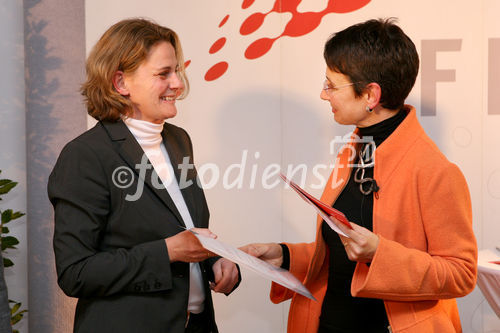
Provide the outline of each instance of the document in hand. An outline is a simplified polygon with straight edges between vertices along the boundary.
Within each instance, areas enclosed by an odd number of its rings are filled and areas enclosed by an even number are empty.
[[[325,221],[329,225],[331,229],[340,234],[346,237],[348,237],[336,224],[335,220],[332,219],[332,217],[347,227],[347,228],[352,229],[352,227],[347,219],[343,213],[334,208],[330,206],[325,204],[311,195],[301,188],[294,182],[290,180],[280,172],[280,177],[305,201],[314,207],[318,213]]]
[[[313,300],[316,300],[305,286],[287,270],[274,266],[262,260],[248,254],[232,246],[215,239],[203,235],[192,230],[190,231],[197,237],[204,248],[233,262],[248,268],[264,277],[265,277],[287,288]]]

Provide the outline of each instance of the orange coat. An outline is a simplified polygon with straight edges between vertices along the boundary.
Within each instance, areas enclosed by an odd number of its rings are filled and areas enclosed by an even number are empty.
[[[471,292],[475,286],[477,271],[477,246],[473,231],[470,197],[466,181],[457,166],[449,162],[425,133],[418,121],[414,107],[406,106],[409,113],[403,122],[375,151],[374,177],[380,187],[378,198],[374,197],[373,212],[373,232],[379,236],[380,242],[370,266],[359,262],[356,266],[351,287],[352,296],[383,299],[390,324],[393,332],[415,333],[435,333],[461,332],[460,321],[455,299]],[[316,239],[314,243],[287,244],[290,250],[290,270],[310,290],[318,301],[312,301],[273,282],[270,299],[276,304],[292,297],[288,322],[288,333],[317,333],[322,303],[327,288],[328,270],[328,250],[322,237],[321,226],[322,219],[318,216]],[[337,157],[334,169],[321,198],[323,202],[332,205],[349,179],[351,169],[347,166],[353,153],[353,149],[343,149]],[[345,147],[358,147],[353,141]]]

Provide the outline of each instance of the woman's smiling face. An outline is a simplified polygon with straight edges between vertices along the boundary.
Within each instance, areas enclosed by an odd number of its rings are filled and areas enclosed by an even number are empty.
[[[128,92],[128,96],[132,104],[133,110],[132,118],[155,123],[163,123],[166,119],[174,117],[177,113],[175,102],[177,97],[183,92],[184,85],[177,71],[178,66],[174,47],[170,43],[163,41],[153,46],[144,62],[133,73],[123,74],[124,86]]]

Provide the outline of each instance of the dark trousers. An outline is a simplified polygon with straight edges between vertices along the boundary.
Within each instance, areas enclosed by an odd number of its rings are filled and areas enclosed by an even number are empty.
[[[199,314],[195,314],[191,313],[189,316],[186,328],[185,333],[211,333],[210,325],[210,321],[206,311],[203,312]]]

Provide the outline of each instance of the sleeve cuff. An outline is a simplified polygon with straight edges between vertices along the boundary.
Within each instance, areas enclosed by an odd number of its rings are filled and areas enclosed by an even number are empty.
[[[290,266],[290,252],[288,248],[289,247],[282,243],[278,244],[281,246],[283,255],[283,260],[281,266],[281,268],[288,270],[289,270]]]

